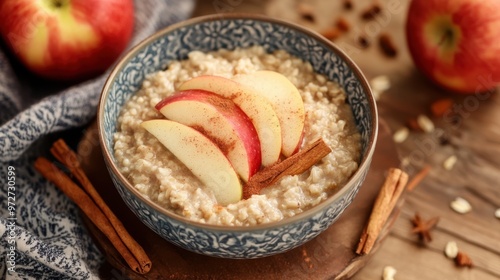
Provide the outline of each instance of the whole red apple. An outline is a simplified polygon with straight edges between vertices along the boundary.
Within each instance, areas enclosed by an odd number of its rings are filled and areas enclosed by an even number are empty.
[[[0,5],[0,34],[5,42],[24,65],[33,72],[43,77],[58,80],[78,80],[94,76],[103,72],[115,61],[125,48],[129,41],[133,30],[134,20],[134,9],[132,0],[1,0]]]
[[[475,93],[490,90],[500,83],[500,0],[412,0],[408,13],[406,31],[408,46],[416,66],[426,75],[438,85],[454,92],[463,93]]]

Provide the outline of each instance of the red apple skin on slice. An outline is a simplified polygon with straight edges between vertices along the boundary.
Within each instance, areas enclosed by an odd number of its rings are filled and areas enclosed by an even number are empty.
[[[171,152],[206,186],[211,189],[219,205],[226,205],[240,201],[242,197],[242,186],[238,176],[228,159],[222,152],[215,143],[198,131],[185,125],[173,121],[161,119],[163,120],[151,120],[143,122],[141,126],[154,136]]]
[[[257,132],[261,146],[262,166],[270,166],[278,161],[281,153],[282,141],[281,129],[278,117],[271,104],[267,99],[259,94],[254,92],[254,89],[243,85],[230,79],[218,76],[208,75],[203,75],[191,79],[180,85],[179,90],[188,90],[199,89],[213,92],[225,98],[231,99],[251,120]]]
[[[253,87],[257,93],[269,100],[277,114],[280,124],[282,135],[282,152],[284,156],[288,157],[299,150],[303,136],[305,121],[305,111],[303,101],[299,91],[286,77],[279,73],[272,71],[263,70],[252,73],[233,76],[233,80],[249,87]]]
[[[200,131],[217,144],[232,164],[235,170],[245,182],[260,169],[261,163],[261,153],[260,142],[256,131],[251,121],[245,113],[229,99],[223,98],[212,92],[200,90],[187,90],[178,92],[173,95],[166,98],[156,105],[156,109],[160,111],[166,118],[194,128]]]

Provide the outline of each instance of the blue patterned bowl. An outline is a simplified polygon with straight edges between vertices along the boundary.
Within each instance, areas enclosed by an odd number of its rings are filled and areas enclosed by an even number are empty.
[[[130,209],[150,228],[168,241],[188,250],[207,255],[228,258],[258,258],[284,252],[300,245],[317,236],[337,220],[344,210],[354,199],[369,169],[375,146],[378,125],[376,106],[366,79],[350,58],[326,39],[311,31],[293,24],[260,16],[234,15],[230,16],[210,16],[197,18],[173,25],[149,37],[126,54],[111,73],[104,87],[98,110],[98,124],[100,141],[108,170],[118,191]],[[193,222],[167,211],[141,195],[117,169],[113,152],[113,135],[116,130],[116,120],[121,108],[129,97],[137,91],[146,75],[164,69],[170,61],[184,59],[191,50],[209,51],[225,48],[248,47],[253,45],[260,45],[270,52],[278,49],[282,49],[311,63],[314,69],[340,84],[345,90],[354,113],[357,126],[362,136],[362,155],[359,168],[346,185],[330,198],[311,209],[293,217],[277,222],[251,227],[235,227],[207,225]]]

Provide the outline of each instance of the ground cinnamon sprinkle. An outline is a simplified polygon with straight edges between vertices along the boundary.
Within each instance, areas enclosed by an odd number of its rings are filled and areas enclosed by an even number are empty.
[[[309,269],[312,269],[313,268],[313,264],[311,263],[311,259],[308,255],[307,250],[304,248],[302,248],[302,255],[305,263],[307,264]]]

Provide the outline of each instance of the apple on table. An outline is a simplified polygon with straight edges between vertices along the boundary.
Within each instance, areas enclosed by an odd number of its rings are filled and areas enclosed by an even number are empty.
[[[126,47],[131,37],[134,25],[134,8],[132,0],[1,0],[0,5],[0,36],[25,67],[41,77],[57,80],[79,80],[100,74],[110,67]]]
[[[416,66],[429,78],[439,86],[457,93],[472,94],[491,90],[500,83],[500,0],[483,0],[479,1],[467,0],[412,0],[409,7],[406,27],[407,43]]]

